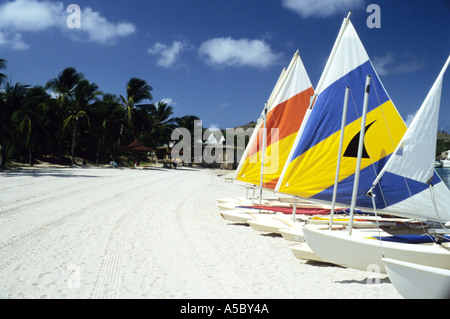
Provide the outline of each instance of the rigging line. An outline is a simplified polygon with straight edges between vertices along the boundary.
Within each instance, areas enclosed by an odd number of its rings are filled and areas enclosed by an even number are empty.
[[[378,93],[375,86],[374,87],[374,91],[378,101],[379,105],[379,106],[381,109],[381,111],[385,125],[387,129],[388,134],[391,142],[392,147],[395,149],[397,145],[395,145],[394,141],[391,134],[390,129],[387,123],[386,116],[384,110],[384,108],[382,107],[384,103],[382,105],[378,94]],[[391,101],[390,98],[389,101]]]
[[[387,132],[392,145],[395,150],[397,146],[398,145],[395,145],[389,126],[387,124],[386,116],[383,108],[377,91],[375,85],[374,87],[374,91],[378,101],[380,105],[383,120],[387,129]],[[416,212],[419,212],[415,202],[411,191],[407,180],[404,176],[403,178],[410,198],[411,198]],[[388,206],[386,200],[385,201],[384,196],[383,194],[383,199],[386,206]],[[382,189],[380,185],[380,190],[382,193]],[[393,156],[394,154],[390,155]]]
[[[404,179],[405,183],[409,196],[409,197],[412,201],[413,205],[415,209],[415,212],[418,213],[419,211],[419,210],[416,205],[416,200],[415,202],[414,196],[413,196],[408,183],[406,177],[401,177]]]
[[[371,197],[373,208],[375,215],[375,219],[377,227],[378,234],[380,239],[379,238],[380,246],[380,251],[383,259],[385,257],[384,254],[383,242],[381,239],[381,229],[379,225],[378,218],[378,217],[375,200],[375,194],[371,193],[369,196]]]
[[[350,87],[350,95],[352,102],[352,104],[355,110],[355,112],[359,119],[360,115],[358,112],[358,109],[356,105],[355,99],[354,98],[353,93]]]
[[[380,98],[377,91],[376,86],[377,85],[373,85],[371,88],[374,92],[383,116],[383,120],[388,132],[391,142],[392,146],[395,148],[390,132],[383,109]],[[366,148],[369,155],[369,158],[371,162],[371,166],[373,170],[375,176],[379,175],[378,174],[377,169],[375,165],[375,163],[370,155],[371,154],[370,149],[370,145],[366,145]],[[378,185],[381,195],[382,200],[386,208],[388,206],[387,203],[383,190],[380,184],[378,184]],[[378,75],[377,78],[379,80]]]
[[[435,194],[435,190],[433,184],[430,183],[429,186],[431,197],[433,205],[433,207],[435,211],[438,218],[440,224],[443,229],[447,229],[442,221],[438,211],[436,199]]]
[[[376,169],[375,164],[370,155],[370,146],[366,145],[366,148],[368,152],[370,161],[371,161],[371,166],[374,172],[374,173],[376,177],[378,173]],[[360,116],[358,112],[352,91],[353,90],[350,90],[350,94],[352,101],[352,103],[355,109],[355,112],[359,118]],[[379,188],[381,196],[383,202],[386,207],[388,206],[387,203],[383,190],[379,184]],[[385,124],[385,125],[388,129],[389,134],[392,144],[393,144],[391,135],[388,128],[386,118],[385,120],[384,112],[382,112]],[[375,92],[379,105],[380,103],[380,99],[375,87]]]

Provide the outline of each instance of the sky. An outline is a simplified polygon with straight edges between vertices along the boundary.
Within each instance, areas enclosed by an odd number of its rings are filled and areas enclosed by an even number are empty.
[[[294,53],[298,50],[313,85],[317,85],[343,20],[351,10],[351,19],[387,91],[402,117],[408,124],[422,103],[450,53],[450,0],[193,0],[121,0],[97,1],[72,0],[68,2],[35,0],[0,0],[0,59],[7,59],[7,69],[2,71],[9,76],[11,81],[31,85],[44,85],[67,67],[74,67],[90,81],[95,82],[104,93],[125,95],[127,82],[133,77],[144,79],[153,89],[153,104],[163,100],[174,108],[174,116],[195,115],[201,119],[204,127],[231,128],[257,120],[283,68],[288,65]],[[450,133],[450,70],[444,78],[439,129]],[[374,28],[367,20],[380,23]],[[372,4],[378,5],[379,11],[372,10]]]

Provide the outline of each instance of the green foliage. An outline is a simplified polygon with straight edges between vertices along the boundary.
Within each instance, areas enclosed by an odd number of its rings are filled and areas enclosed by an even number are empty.
[[[19,83],[14,84],[8,83],[6,75],[0,73],[0,168],[10,161],[26,162],[32,165],[38,159],[52,160],[61,164],[75,164],[76,158],[98,164],[107,163],[118,158],[120,146],[126,146],[136,138],[149,147],[156,148],[169,143],[172,130],[181,125],[190,125],[188,119],[173,118],[173,107],[162,102],[156,104],[142,104],[147,100],[152,101],[152,87],[144,80],[131,77],[126,86],[126,96],[102,93],[97,85],[89,81],[73,67],[69,67],[47,82],[45,87],[33,87]],[[0,70],[6,68],[6,61],[0,58]]]
[[[436,156],[440,156],[443,152],[450,150],[450,134],[448,134],[444,132],[438,132],[437,140],[436,155]]]

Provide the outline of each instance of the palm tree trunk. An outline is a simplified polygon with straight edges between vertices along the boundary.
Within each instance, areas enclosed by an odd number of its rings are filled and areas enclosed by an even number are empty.
[[[1,150],[0,167],[1,168],[3,168],[5,166],[6,162],[6,147],[4,145],[0,145]]]
[[[33,166],[33,162],[32,149],[32,143],[30,142],[28,147],[29,155],[29,163],[30,167]]]
[[[120,144],[123,132],[124,127],[124,123],[123,125],[122,123],[119,136],[117,145],[116,154],[116,159],[115,159],[118,164],[119,162],[119,154]]]
[[[75,121],[75,125],[73,131],[72,141],[71,150],[72,162],[72,166],[75,165],[74,153],[75,151],[76,140],[78,132],[78,118],[76,118]]]

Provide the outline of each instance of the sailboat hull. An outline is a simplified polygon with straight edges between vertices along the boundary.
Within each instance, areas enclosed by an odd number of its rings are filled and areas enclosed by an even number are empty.
[[[387,273],[382,257],[415,263],[427,266],[441,268],[450,270],[450,247],[433,243],[434,244],[408,244],[393,242],[383,242],[365,237],[355,235],[351,236],[345,231],[318,230],[311,227],[305,226],[303,229],[305,240],[310,247],[319,257],[332,263],[351,268],[367,271],[378,271],[382,273]]]
[[[450,270],[431,267],[385,258],[384,261],[390,280],[399,293],[404,297],[410,299],[450,299]]]
[[[288,227],[291,228],[295,226],[296,222],[292,220],[292,216],[286,216],[279,215],[275,216],[268,217],[270,216],[255,219],[248,222],[251,228],[257,231],[265,233],[275,233],[280,234],[280,229]]]

